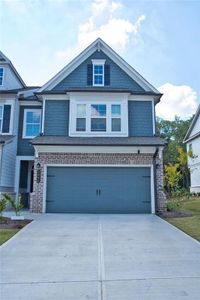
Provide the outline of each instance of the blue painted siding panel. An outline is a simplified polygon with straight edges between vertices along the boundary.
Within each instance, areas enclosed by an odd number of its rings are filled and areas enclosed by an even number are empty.
[[[90,59],[106,59],[106,64],[110,64],[110,87],[113,88],[125,88],[130,89],[136,91],[144,91],[144,89],[142,88],[131,78],[117,65],[103,52],[101,50],[100,52],[96,51],[70,74],[53,89],[53,90],[58,91],[64,90],[68,88],[78,87],[83,88],[83,87],[87,87],[87,65],[92,63]]]
[[[34,149],[32,145],[30,143],[30,139],[24,139],[22,138],[23,134],[23,128],[24,110],[27,109],[41,109],[41,106],[22,106],[20,107],[19,118],[19,127],[18,140],[17,155],[21,155],[30,156],[34,155]]]
[[[44,134],[47,135],[68,135],[69,119],[69,101],[59,100],[47,100],[45,104],[45,119]]]
[[[129,136],[153,136],[153,130],[152,109],[152,102],[150,101],[129,101],[128,105],[129,115]]]
[[[92,167],[88,168],[80,167],[73,168],[63,167],[49,167],[47,173],[47,212],[61,212],[65,213],[69,212],[78,213],[151,213],[151,198],[150,175],[150,168],[140,167],[142,168],[130,168]]]

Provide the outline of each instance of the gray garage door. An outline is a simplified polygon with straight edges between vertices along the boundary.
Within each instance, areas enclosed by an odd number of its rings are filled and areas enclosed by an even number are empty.
[[[145,167],[141,168],[107,167],[108,168],[100,167],[48,167],[47,174],[46,212],[54,212],[95,213],[151,213],[151,199],[150,176],[150,168]]]

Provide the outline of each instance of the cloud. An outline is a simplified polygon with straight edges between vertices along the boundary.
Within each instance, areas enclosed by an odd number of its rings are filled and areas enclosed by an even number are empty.
[[[27,12],[27,6],[28,2],[25,2],[21,0],[22,1],[14,0],[4,0],[4,2],[3,2],[5,6],[13,12],[21,15],[25,15]]]
[[[194,114],[196,110],[198,105],[197,100],[197,94],[190,86],[184,85],[174,85],[170,83],[165,83],[165,84],[158,88],[158,89],[163,95],[161,99],[161,101],[156,107],[157,115],[162,118],[169,120],[173,120],[175,116],[178,116],[184,119],[191,117],[193,113]]]
[[[56,54],[57,57],[61,59],[66,58],[70,59],[99,37],[101,38],[117,51],[122,52],[126,47],[129,43],[131,39],[137,37],[142,23],[145,19],[145,15],[139,16],[137,20],[133,22],[123,17],[117,17],[117,13],[122,7],[122,3],[113,0],[95,0],[91,3],[90,10],[90,14],[88,18],[81,24],[80,24],[78,29],[77,44],[70,47],[65,50],[59,50]]]

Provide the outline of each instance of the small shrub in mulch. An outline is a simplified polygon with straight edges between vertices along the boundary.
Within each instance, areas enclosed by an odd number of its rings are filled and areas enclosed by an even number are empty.
[[[178,211],[167,211],[160,213],[157,215],[163,218],[176,218],[187,217],[191,217],[192,215],[192,214],[188,212]]]
[[[12,220],[9,218],[5,217],[1,217],[0,220],[0,229],[20,229],[24,227],[25,225],[29,224],[32,220],[27,219],[21,220]]]

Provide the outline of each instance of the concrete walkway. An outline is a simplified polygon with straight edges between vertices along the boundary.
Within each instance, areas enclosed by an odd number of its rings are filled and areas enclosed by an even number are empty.
[[[155,216],[151,215],[89,215],[67,214],[48,214],[37,216],[33,222],[0,248],[0,300],[90,300],[171,300],[188,299],[195,300],[200,299],[200,244],[172,226]]]

